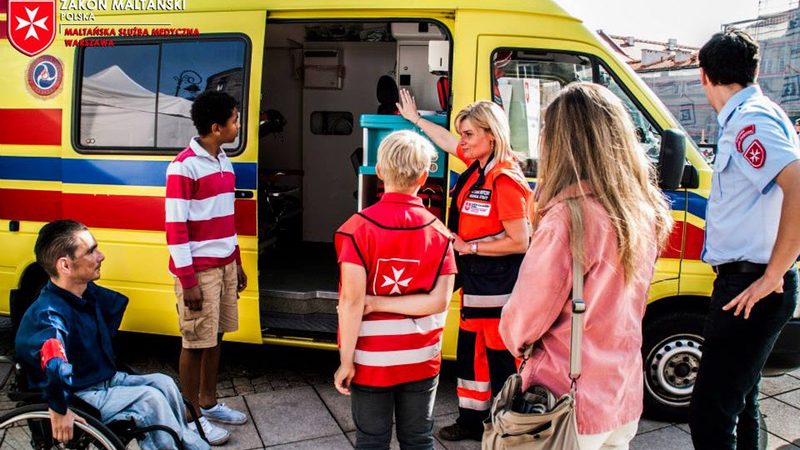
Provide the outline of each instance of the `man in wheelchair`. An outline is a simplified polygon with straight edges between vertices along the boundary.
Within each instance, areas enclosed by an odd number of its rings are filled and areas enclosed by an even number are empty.
[[[128,300],[125,296],[95,284],[104,258],[93,236],[83,224],[69,220],[60,220],[46,224],[40,231],[34,248],[37,261],[51,278],[22,318],[16,338],[16,355],[27,376],[28,387],[41,391],[48,405],[53,437],[64,444],[72,439],[74,421],[85,421],[69,409],[69,399],[74,396],[98,410],[103,423],[122,420],[133,420],[138,427],[161,425],[175,431],[186,450],[209,450],[209,445],[198,434],[187,426],[181,393],[172,379],[164,374],[133,375],[117,371],[111,341],[121,322]],[[169,433],[162,431],[145,433],[139,443],[142,450],[175,449],[177,444]]]

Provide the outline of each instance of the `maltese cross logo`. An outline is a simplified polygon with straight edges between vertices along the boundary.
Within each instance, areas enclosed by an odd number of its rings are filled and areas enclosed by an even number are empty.
[[[36,29],[37,27],[45,31],[48,30],[46,25],[47,17],[43,17],[37,20],[37,16],[39,9],[39,7],[31,9],[24,7],[27,17],[27,21],[21,17],[17,16],[18,25],[15,30],[17,31],[23,28],[27,28],[27,31],[25,35],[24,40],[31,38],[39,39]]]
[[[753,167],[757,169],[761,168],[764,164],[766,159],[766,150],[758,139],[755,139],[750,145],[747,149],[744,154],[745,158]]]
[[[377,262],[376,270],[373,285],[373,292],[377,295],[402,295],[409,291],[409,287],[413,288],[412,282],[419,268],[419,260],[413,260],[394,258],[383,259],[379,258]]]
[[[25,55],[32,56],[42,52],[53,42],[55,35],[55,0],[10,0],[8,12],[8,39],[14,47]]]
[[[392,270],[393,274],[393,278],[383,274],[383,283],[380,287],[384,288],[389,286],[393,286],[392,287],[389,293],[392,294],[401,294],[400,287],[407,288],[409,283],[412,278],[402,278],[405,269],[401,268],[399,270],[393,267]]]

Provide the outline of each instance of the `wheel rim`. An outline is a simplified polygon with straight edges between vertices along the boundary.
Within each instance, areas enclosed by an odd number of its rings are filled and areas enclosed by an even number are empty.
[[[650,394],[660,402],[673,407],[681,407],[688,406],[700,363],[703,339],[700,335],[684,334],[668,337],[662,341],[651,350],[645,361],[645,384]]]
[[[29,411],[14,416],[0,423],[0,435],[3,448],[38,448],[59,449],[64,447],[53,443],[52,438],[42,438],[37,436],[32,427],[37,427],[39,423],[47,432],[49,437],[50,418],[47,411]],[[73,441],[77,448],[89,450],[100,449],[114,450],[118,447],[107,437],[102,434],[96,428],[75,420],[74,425],[76,434],[80,429],[81,436],[78,441]],[[35,439],[38,445],[32,445]]]

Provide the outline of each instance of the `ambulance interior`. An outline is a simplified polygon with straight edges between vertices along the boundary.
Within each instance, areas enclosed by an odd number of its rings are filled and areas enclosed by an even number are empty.
[[[398,87],[411,90],[422,114],[442,124],[448,124],[450,39],[444,28],[433,22],[327,22],[268,22],[266,29],[259,138],[259,277],[262,328],[265,336],[297,336],[327,340],[334,339],[337,327],[338,269],[333,242],[334,231],[355,212],[377,201],[383,191],[374,169],[377,143],[393,129],[414,127],[395,113]],[[432,165],[429,184],[424,187],[422,196],[429,209],[443,218],[446,190],[447,158],[438,156]]]

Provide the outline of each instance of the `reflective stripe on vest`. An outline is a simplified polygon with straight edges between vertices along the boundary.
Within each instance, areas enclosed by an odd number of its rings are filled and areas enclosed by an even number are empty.
[[[447,312],[440,313],[418,318],[411,318],[380,320],[362,320],[361,329],[358,336],[405,335],[419,333],[427,333],[444,327]]]
[[[425,362],[437,357],[441,351],[441,341],[433,345],[417,349],[408,350],[386,351],[375,351],[355,350],[354,361],[357,364],[380,367],[384,367],[413,364]]]
[[[505,305],[510,297],[510,294],[494,295],[485,295],[463,294],[463,307],[474,308],[497,308]]]

